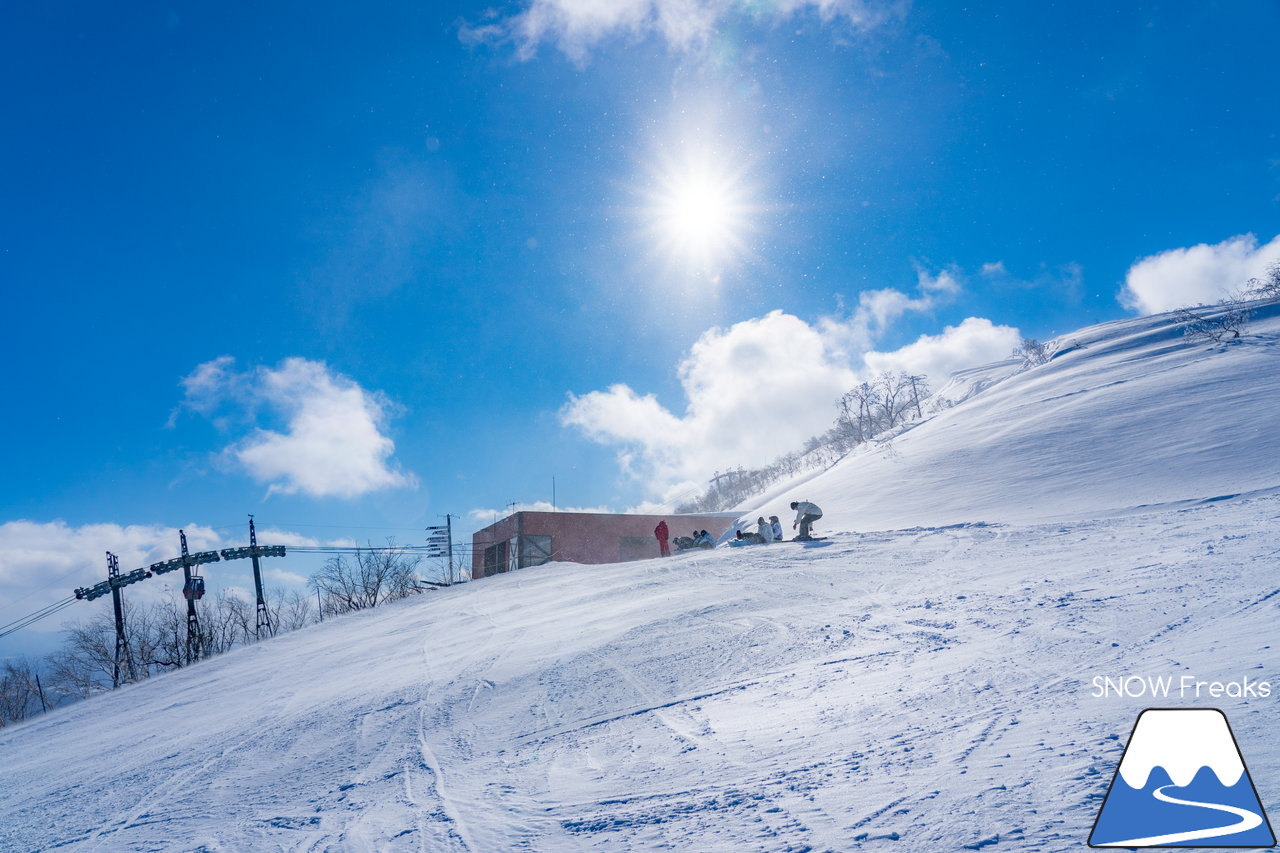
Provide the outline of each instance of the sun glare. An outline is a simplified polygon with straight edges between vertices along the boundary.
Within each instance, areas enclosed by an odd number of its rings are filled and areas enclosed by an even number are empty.
[[[747,251],[747,239],[753,228],[750,194],[740,174],[715,162],[711,156],[689,157],[682,163],[665,163],[651,175],[652,188],[644,194],[648,197],[645,214],[656,249],[672,263],[689,268],[710,278],[717,278],[724,268],[743,258]]]

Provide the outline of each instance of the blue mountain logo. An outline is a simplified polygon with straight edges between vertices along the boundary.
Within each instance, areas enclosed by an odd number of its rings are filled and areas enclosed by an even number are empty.
[[[1139,716],[1089,838],[1089,846],[1108,848],[1162,847],[1233,848],[1271,848],[1277,843],[1225,715],[1217,709],[1146,709]]]

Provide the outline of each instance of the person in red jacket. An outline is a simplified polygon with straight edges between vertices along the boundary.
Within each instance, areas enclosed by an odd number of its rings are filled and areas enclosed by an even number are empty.
[[[654,530],[654,534],[658,541],[661,556],[665,557],[670,556],[670,551],[668,542],[669,532],[668,526],[665,520],[661,520]]]

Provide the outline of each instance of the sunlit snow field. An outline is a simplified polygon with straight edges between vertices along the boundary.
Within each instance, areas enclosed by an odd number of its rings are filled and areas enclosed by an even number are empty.
[[[1074,850],[1083,848],[1135,717],[1146,706],[1220,707],[1229,718],[1265,808],[1280,806],[1279,691],[1267,699],[1093,697],[1094,677],[1190,675],[1210,681],[1275,680],[1274,627],[1280,602],[1280,447],[1277,437],[1280,325],[1273,308],[1240,344],[1187,344],[1165,317],[1110,323],[1066,337],[1079,345],[1029,372],[992,368],[984,389],[898,438],[743,508],[748,518],[801,497],[824,505],[826,544],[738,547],[608,567],[548,564],[318,625],[0,731],[0,846],[12,850],[237,850],[616,851]]]

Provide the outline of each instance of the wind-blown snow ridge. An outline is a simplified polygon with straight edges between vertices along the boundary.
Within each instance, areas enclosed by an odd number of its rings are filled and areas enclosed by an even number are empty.
[[[1194,343],[1183,337],[1183,326],[1170,314],[1113,321],[1059,337],[1049,362],[1017,373],[1008,361],[964,372],[947,387],[945,394],[962,401],[889,441],[862,447],[824,473],[806,475],[742,506],[744,519],[775,514],[786,519],[790,500],[816,501],[826,512],[819,529],[881,529],[975,521],[1018,522],[1081,517],[1219,496],[1262,492],[1280,484],[1280,303],[1258,305],[1245,337],[1230,344]]]

